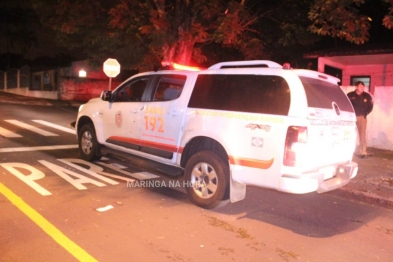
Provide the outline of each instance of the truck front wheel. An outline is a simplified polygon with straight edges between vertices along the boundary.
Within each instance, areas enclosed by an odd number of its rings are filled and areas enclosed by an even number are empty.
[[[87,124],[81,127],[78,137],[79,138],[78,142],[80,154],[83,160],[92,161],[97,160],[101,158],[101,156],[99,153],[99,145],[96,136],[94,128],[92,124]]]

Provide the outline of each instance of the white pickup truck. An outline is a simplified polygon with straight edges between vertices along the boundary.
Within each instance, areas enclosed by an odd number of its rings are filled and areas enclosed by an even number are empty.
[[[117,155],[160,175],[175,177],[183,176],[189,183],[187,190],[192,202],[204,208],[214,208],[221,202],[229,199],[234,202],[244,199],[247,185],[269,188],[290,193],[326,192],[344,186],[357,174],[358,166],[352,159],[356,144],[356,118],[350,101],[338,85],[337,78],[315,71],[295,69],[287,69],[272,61],[255,60],[253,61],[223,62],[199,71],[177,70],[163,70],[142,73],[132,76],[113,91],[104,91],[100,98],[92,99],[80,107],[76,124],[79,147],[83,159],[93,161],[105,155]]]

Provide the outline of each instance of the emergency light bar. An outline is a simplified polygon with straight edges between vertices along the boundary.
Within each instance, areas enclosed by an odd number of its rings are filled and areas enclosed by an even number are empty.
[[[198,71],[202,70],[202,68],[191,66],[183,65],[172,62],[162,61],[161,64],[163,67],[168,67],[172,69],[179,70],[194,71]]]

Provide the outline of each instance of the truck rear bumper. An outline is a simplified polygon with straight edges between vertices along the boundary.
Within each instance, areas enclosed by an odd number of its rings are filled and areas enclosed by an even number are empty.
[[[356,162],[349,163],[336,166],[334,176],[325,180],[326,174],[323,173],[322,169],[314,172],[310,172],[299,175],[283,175],[280,179],[277,188],[277,190],[290,193],[301,194],[312,192],[322,193],[334,190],[343,186],[349,183],[350,179],[354,178],[357,174],[358,170],[358,165]]]

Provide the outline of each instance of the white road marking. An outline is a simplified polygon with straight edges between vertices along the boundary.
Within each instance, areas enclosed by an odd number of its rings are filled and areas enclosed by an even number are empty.
[[[150,179],[159,178],[159,176],[153,174],[148,172],[134,172],[136,173],[131,173],[133,177],[139,179],[139,180],[143,180]]]
[[[119,183],[104,176],[108,174],[104,172],[103,168],[92,163],[81,159],[68,158],[70,159],[58,159],[58,160],[71,166],[74,168],[86,173],[101,180],[102,180],[107,183],[114,185],[115,185]],[[88,167],[88,169],[82,167],[76,164],[79,164],[84,165]]]
[[[7,148],[0,148],[0,153],[20,152],[37,151],[52,150],[69,149],[73,149],[78,148],[78,145],[59,145],[55,146],[43,146],[29,147],[25,147]]]
[[[64,163],[68,164],[72,162],[73,163],[79,163],[88,166],[91,171],[95,172],[102,175],[120,180],[122,180],[133,183],[134,182],[137,180],[130,178],[113,174],[105,172],[103,172],[103,170],[101,166],[94,165],[93,163],[87,162],[81,159],[78,159],[68,158],[66,159],[56,159]],[[88,170],[81,167],[79,168],[75,166],[73,167],[76,168],[80,170],[89,174]],[[109,159],[105,157],[101,157],[101,160],[109,160]],[[109,184],[113,184],[115,183],[111,183]],[[118,184],[117,181],[116,184]]]
[[[23,163],[1,163],[0,165],[29,186],[33,189],[39,193],[44,196],[51,195],[52,193],[47,190],[34,181],[39,180],[45,177],[45,174],[41,171],[27,164]],[[26,171],[22,173],[21,170],[22,170]]]
[[[125,181],[130,182],[135,182],[136,180],[134,179],[125,177],[118,175],[106,173],[104,175],[108,177],[110,177],[116,179]]]
[[[113,163],[111,164],[117,168],[123,169],[127,169],[127,167],[117,163]]]
[[[130,177],[135,178],[140,180],[144,180],[149,179],[158,178],[159,176],[152,174],[148,172],[139,172],[133,173],[125,171],[115,165],[111,164],[107,164],[103,162],[99,161],[96,161],[99,165],[115,170]]]
[[[58,135],[44,130],[33,126],[22,122],[17,120],[4,120],[7,122],[18,126],[22,128],[28,129],[28,130],[39,134],[45,136],[58,136]]]
[[[55,124],[45,121],[41,120],[31,120],[34,122],[39,123],[43,125],[51,127],[59,130],[73,134],[76,134],[76,131],[74,129],[68,128]]]
[[[0,128],[0,135],[2,136],[11,138],[22,137],[22,136],[13,132],[8,130],[1,127]]]
[[[80,190],[85,190],[88,188],[82,184],[87,184],[87,183],[95,185],[99,187],[103,187],[107,185],[91,178],[85,176],[63,167],[57,165],[45,160],[39,160],[38,162],[45,166],[50,170],[54,172],[72,185],[76,188]]]

